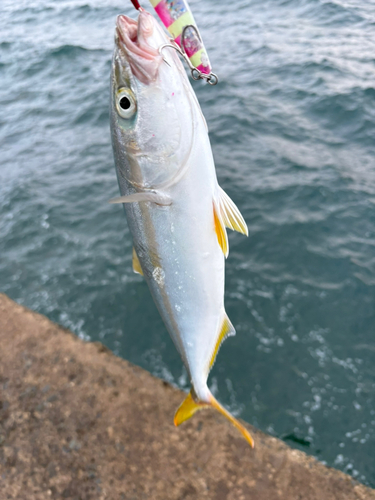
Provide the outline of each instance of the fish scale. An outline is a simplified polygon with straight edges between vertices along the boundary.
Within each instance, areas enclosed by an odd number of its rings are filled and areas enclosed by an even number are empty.
[[[224,301],[224,276],[225,258],[229,251],[226,227],[247,234],[247,227],[236,206],[218,185],[206,124],[198,102],[184,70],[174,50],[167,54],[167,63],[159,54],[159,47],[165,44],[166,36],[153,17],[142,9],[137,22],[125,16],[119,16],[117,22],[111,84],[111,125],[113,149],[121,196],[111,202],[123,204],[134,244],[133,255],[133,269],[144,276],[156,305],[188,372],[192,387],[191,391],[176,413],[174,421],[177,426],[201,409],[213,407],[229,419],[253,447],[253,440],[245,427],[220,405],[208,389],[207,378],[223,338],[236,333],[225,312]]]

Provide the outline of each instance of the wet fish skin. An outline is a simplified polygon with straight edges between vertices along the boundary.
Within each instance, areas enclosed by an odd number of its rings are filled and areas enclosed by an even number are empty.
[[[235,334],[234,329],[226,315],[224,305],[224,255],[227,251],[226,226],[246,232],[244,222],[236,207],[218,185],[206,123],[197,100],[175,51],[165,48],[163,54],[169,64],[164,62],[157,49],[168,40],[151,15],[142,10],[137,23],[124,16],[119,16],[117,22],[111,81],[111,132],[117,174],[121,196],[117,201],[123,202],[135,249],[136,269],[144,275],[154,300],[187,370],[193,389],[176,414],[175,419],[176,426],[200,409],[211,406],[223,413],[242,433],[252,446],[253,442],[246,429],[217,402],[208,389],[207,378],[220,344],[226,335]],[[119,102],[122,95],[130,101],[129,111],[121,109]]]

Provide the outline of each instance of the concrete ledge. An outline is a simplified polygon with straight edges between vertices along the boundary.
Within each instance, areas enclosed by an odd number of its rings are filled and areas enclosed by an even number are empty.
[[[359,500],[375,499],[375,491],[364,487],[345,474],[324,466],[299,451],[292,450],[282,442],[249,427],[255,439],[256,447],[253,451],[231,426],[216,412],[202,412],[178,429],[173,426],[174,411],[181,402],[184,394],[139,368],[113,355],[100,344],[82,342],[69,332],[52,323],[44,317],[28,310],[0,294],[0,499],[34,500],[55,499],[94,500],[100,499],[121,500],[185,500],[202,499],[225,500],[295,500]]]

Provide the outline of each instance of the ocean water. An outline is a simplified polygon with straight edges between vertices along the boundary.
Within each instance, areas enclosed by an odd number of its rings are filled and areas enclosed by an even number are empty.
[[[238,416],[369,485],[375,486],[375,29],[375,2],[371,0],[239,0],[235,3],[222,0],[191,0],[191,5],[220,83],[215,87],[193,83],[208,123],[220,184],[235,201],[249,224],[250,237],[230,233],[230,253],[226,268],[226,309],[238,333],[223,345],[209,380],[211,388],[222,402]],[[131,267],[131,242],[122,209],[106,202],[118,194],[109,133],[109,79],[115,17],[118,13],[136,14],[128,0],[1,0],[0,11],[0,291],[68,328],[84,339],[100,340],[116,353],[185,389],[189,388],[185,372],[142,278],[133,274]]]

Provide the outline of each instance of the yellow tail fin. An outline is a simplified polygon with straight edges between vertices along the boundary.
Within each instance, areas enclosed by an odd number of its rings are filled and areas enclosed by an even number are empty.
[[[210,407],[210,405],[205,403],[198,403],[193,399],[191,390],[188,395],[182,403],[177,410],[175,414],[174,421],[175,426],[179,425],[190,418],[198,411]]]
[[[190,418],[199,410],[207,408],[212,407],[219,411],[223,415],[236,427],[253,449],[254,447],[254,442],[252,437],[245,427],[236,419],[210,394],[210,403],[196,402],[193,397],[191,391],[186,398],[177,410],[174,419],[174,424],[177,426]]]

